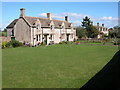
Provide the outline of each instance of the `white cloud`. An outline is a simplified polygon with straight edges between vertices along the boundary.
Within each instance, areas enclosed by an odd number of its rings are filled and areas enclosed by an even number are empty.
[[[113,27],[117,25],[118,25],[118,18],[114,18],[111,16],[97,17],[98,18],[94,17],[91,16],[86,14],[76,13],[65,12],[63,13],[52,13],[52,17],[53,19],[57,19],[64,20],[65,15],[66,16],[69,16],[69,21],[71,22],[76,26],[82,25],[81,24],[81,22],[85,16],[88,16],[94,23],[95,26],[97,22],[99,22],[101,26],[102,23],[106,24],[104,25],[109,28],[109,27]],[[47,16],[46,13],[43,13],[38,15],[41,17],[46,17]]]
[[[69,13],[71,12],[67,13],[66,12],[62,13],[52,13],[52,17],[53,19],[64,20],[64,17],[67,16],[69,17],[69,21],[73,23],[75,27],[76,26],[82,25],[81,24],[81,22],[85,16],[88,16],[94,23],[94,25],[96,25],[98,21],[100,24],[101,25],[103,23],[106,25],[104,26],[110,28],[118,25],[118,18],[114,18],[111,16],[97,17],[98,18],[94,17],[93,17],[89,15],[77,13]],[[14,20],[7,20],[9,21],[5,21],[1,23],[0,24],[0,28],[4,29],[2,28],[4,28]],[[37,15],[40,17],[42,17],[46,18],[47,16],[47,14],[46,13],[42,13]]]
[[[88,16],[90,15],[76,13],[65,12],[63,13],[52,13],[52,18],[55,19],[64,20],[65,16],[68,16],[69,21],[73,23],[75,24],[73,25],[80,25],[82,19],[86,16],[90,17]],[[41,17],[47,17],[47,14],[46,13],[42,13],[37,16]]]
[[[63,15],[57,14],[51,14],[52,16],[52,18],[62,19],[65,18],[61,16]],[[47,14],[46,13],[42,13],[37,16],[43,17],[47,17]]]
[[[73,18],[77,18],[80,19],[85,17],[86,16],[90,16],[88,15],[76,13],[69,13],[65,12],[63,13],[59,13],[55,14],[57,13],[52,13],[52,17],[55,18],[64,18],[64,16],[68,16]],[[46,13],[43,13],[39,14],[39,16],[46,17],[48,15]]]
[[[118,20],[118,18],[114,18],[110,16],[106,17],[108,16],[103,16],[105,17],[95,18],[91,18],[95,21],[103,21],[114,20]]]
[[[92,18],[93,22],[97,22],[95,23],[99,22],[100,24],[104,23],[106,27],[110,28],[118,25],[118,18],[114,18],[110,16],[106,17],[108,16],[103,16],[105,17],[96,18]]]

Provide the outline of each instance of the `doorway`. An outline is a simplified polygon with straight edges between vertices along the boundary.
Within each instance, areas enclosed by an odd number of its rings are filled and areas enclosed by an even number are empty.
[[[69,41],[69,34],[67,34],[67,41]]]
[[[44,42],[47,46],[47,35],[44,35]]]

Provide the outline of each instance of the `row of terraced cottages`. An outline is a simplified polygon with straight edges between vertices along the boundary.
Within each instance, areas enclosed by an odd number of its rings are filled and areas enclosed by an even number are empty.
[[[73,26],[73,24],[68,22],[68,16],[65,16],[65,21],[57,20],[52,19],[51,13],[47,13],[47,18],[34,17],[28,16],[25,15],[25,10],[26,9],[22,8],[20,10],[20,16],[19,18],[12,21],[7,27],[7,36],[12,39],[14,39],[24,43],[28,43],[32,45],[37,45],[39,43],[44,42],[48,45],[52,43],[58,43],[62,41],[74,41],[72,40],[76,39],[76,31]]]

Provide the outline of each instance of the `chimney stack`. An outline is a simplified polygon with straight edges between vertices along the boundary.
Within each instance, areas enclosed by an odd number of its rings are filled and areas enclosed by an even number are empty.
[[[20,11],[20,17],[24,17],[25,15],[25,8],[21,8]]]
[[[97,23],[98,28],[99,27],[99,23]]]
[[[102,24],[102,27],[104,27],[104,24]]]
[[[68,21],[68,16],[65,16],[65,21],[69,22]]]
[[[52,20],[51,13],[47,13],[47,18],[50,20]]]

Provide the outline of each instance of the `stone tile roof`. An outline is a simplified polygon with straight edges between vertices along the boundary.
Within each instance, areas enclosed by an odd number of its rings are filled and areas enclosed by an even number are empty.
[[[70,28],[71,27],[71,23],[65,22],[65,26],[66,28]]]
[[[53,22],[56,28],[60,28],[63,22],[64,21],[57,20],[53,20]]]
[[[71,23],[64,21],[59,20],[50,20],[47,18],[33,17],[29,16],[25,16],[24,19],[28,21],[27,22],[31,25],[34,26],[34,25],[37,20],[38,19],[39,19],[41,23],[41,27],[50,27],[50,25],[51,21],[53,21],[54,24],[56,28],[60,28],[63,22],[65,23],[65,28],[70,28]],[[13,27],[14,27],[15,23],[19,20],[17,19],[15,19],[12,23],[7,26],[8,28]]]
[[[19,19],[16,19],[12,21],[6,28],[13,28],[16,23],[18,20]]]

